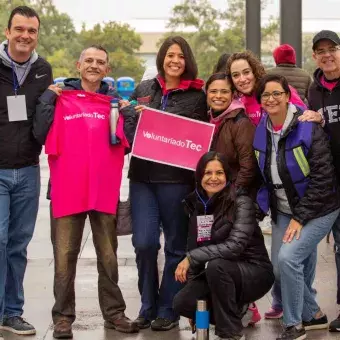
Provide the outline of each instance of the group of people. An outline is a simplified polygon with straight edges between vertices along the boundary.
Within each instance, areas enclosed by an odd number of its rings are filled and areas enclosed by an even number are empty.
[[[101,46],[86,46],[76,63],[80,77],[65,80],[63,88],[54,84],[50,65],[36,53],[40,24],[39,16],[33,9],[22,5],[11,12],[6,30],[7,40],[0,45],[0,189],[0,329],[23,335],[35,334],[35,327],[22,318],[24,301],[23,283],[27,261],[27,247],[33,235],[37,215],[40,189],[39,156],[44,145],[49,158],[51,176],[48,193],[51,204],[51,239],[54,255],[54,304],[52,314],[55,339],[72,339],[72,325],[75,319],[75,274],[85,221],[89,216],[98,262],[98,294],[105,327],[126,333],[134,333],[149,327],[155,331],[167,331],[177,326],[181,315],[187,317],[195,330],[196,300],[206,299],[218,339],[244,340],[243,327],[258,322],[261,318],[255,302],[272,289],[272,307],[264,314],[269,320],[283,317],[284,329],[276,340],[298,340],[307,338],[306,331],[316,329],[340,330],[340,314],[331,324],[316,301],[316,291],[313,287],[318,243],[333,229],[338,280],[337,303],[340,309],[340,221],[339,212],[340,144],[336,126],[339,122],[340,37],[332,31],[321,31],[314,37],[312,49],[317,68],[313,81],[295,65],[295,53],[289,45],[280,46],[273,54],[278,66],[268,72],[253,53],[245,51],[222,56],[207,83],[197,78],[198,70],[191,48],[185,39],[179,36],[168,37],[160,47],[156,61],[158,74],[153,78],[140,82],[129,101],[121,100],[116,132],[118,143],[110,146],[108,135],[109,129],[110,99],[120,97],[103,79],[109,72],[109,53]],[[125,302],[118,284],[116,217],[124,155],[130,151],[139,117],[146,101],[150,108],[214,124],[215,130],[210,151],[202,156],[194,171],[133,157],[129,168],[132,240],[136,256],[141,307],[137,319],[131,320],[125,314]],[[258,221],[270,213],[272,226],[271,260],[268,255]],[[164,235],[165,265],[160,283],[157,264],[161,231]],[[84,187],[96,198],[87,202]],[[61,209],[61,201],[69,201],[68,211]],[[81,105],[89,105],[86,113],[77,111]],[[89,114],[91,104],[97,112]],[[106,170],[97,171],[104,163]]]

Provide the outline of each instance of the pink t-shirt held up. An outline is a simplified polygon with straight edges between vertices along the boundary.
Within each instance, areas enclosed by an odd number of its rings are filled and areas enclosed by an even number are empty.
[[[121,142],[117,145],[110,145],[110,132],[109,121],[111,97],[100,94],[73,90],[75,91],[64,91],[57,101],[55,111],[54,121],[48,135],[45,147],[45,151],[48,156],[51,180],[51,194],[52,210],[54,218],[58,218],[92,210],[112,214],[116,214],[123,169],[125,148],[129,146],[123,131],[123,116],[119,117],[116,134]]]

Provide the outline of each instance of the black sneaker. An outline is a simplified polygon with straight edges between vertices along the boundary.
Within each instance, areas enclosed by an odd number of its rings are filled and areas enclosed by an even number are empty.
[[[155,320],[151,322],[151,329],[155,331],[166,331],[171,329],[179,325],[179,321],[178,320],[174,320],[174,321],[164,318],[156,318]]]
[[[32,335],[36,334],[36,330],[35,330],[34,326],[25,321],[22,317],[18,316],[13,316],[15,317],[4,318],[3,323],[4,324],[0,325],[0,330],[4,330],[20,335]]]
[[[294,326],[290,326],[292,327],[287,327],[284,331],[280,336],[275,339],[278,340],[301,340],[306,339],[307,335],[305,330],[302,326],[300,329],[298,329]]]
[[[150,320],[148,320],[142,316],[137,317],[134,321],[137,325],[139,328],[140,329],[145,329],[150,327],[151,325],[151,324]]]
[[[339,313],[338,317],[329,324],[329,331],[332,332],[340,332],[340,315]]]
[[[326,315],[321,316],[323,317],[317,319],[313,318],[311,321],[307,322],[308,321],[303,321],[303,327],[304,327],[306,331],[311,330],[315,330],[324,329],[328,327],[328,320]]]

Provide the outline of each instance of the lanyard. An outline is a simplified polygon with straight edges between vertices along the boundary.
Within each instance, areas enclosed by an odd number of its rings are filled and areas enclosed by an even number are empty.
[[[205,202],[201,196],[200,195],[197,189],[195,189],[196,193],[198,196],[198,197],[204,206],[205,215],[206,215],[207,209],[208,204],[212,197],[210,198]]]
[[[278,157],[278,145],[280,140],[282,136],[283,129],[283,125],[280,132],[278,143],[276,147],[274,136],[273,130],[273,126],[271,122],[271,132],[272,144],[273,144],[276,156],[276,160]]]
[[[18,69],[11,58],[11,64],[13,80],[15,96],[17,96],[17,92],[20,87],[20,84],[23,79],[25,76],[27,72],[29,65],[29,61],[28,61],[23,74],[20,80],[19,80],[15,71]]]
[[[169,94],[171,92],[169,92],[164,96],[162,98],[162,110],[165,111],[165,108],[166,110]]]

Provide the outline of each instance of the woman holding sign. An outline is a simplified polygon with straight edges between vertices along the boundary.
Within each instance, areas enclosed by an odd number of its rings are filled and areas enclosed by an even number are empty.
[[[174,274],[177,264],[185,257],[188,220],[183,210],[182,201],[192,189],[194,181],[193,171],[132,157],[129,171],[130,185],[130,194],[133,230],[132,242],[135,248],[138,273],[138,283],[142,304],[137,321],[140,328],[147,328],[151,326],[153,330],[160,331],[169,330],[178,325],[179,315],[173,311],[172,305],[174,296],[183,286],[181,282],[175,281]],[[205,95],[202,89],[204,82],[197,78],[197,66],[192,51],[186,40],[179,36],[167,38],[159,49],[156,62],[158,73],[157,77],[140,83],[130,99],[154,109],[160,110],[198,120],[207,120],[207,111]],[[165,241],[164,249],[165,253],[165,262],[162,280],[160,285],[157,264],[158,252],[160,248],[160,225],[162,225]],[[139,111],[143,108],[138,105],[135,110]]]
[[[190,219],[188,237],[188,251],[185,258],[177,267],[175,275],[177,281],[188,284],[175,296],[174,307],[177,312],[186,317],[195,320],[196,300],[207,300],[211,316],[210,321],[216,325],[215,331],[219,339],[246,339],[242,334],[242,319],[250,302],[261,298],[268,292],[274,281],[273,269],[268,256],[261,231],[257,223],[252,199],[240,190],[236,198],[230,185],[230,170],[225,156],[215,152],[209,152],[202,157],[197,165],[196,176],[196,190],[186,198],[185,203]]]

